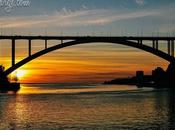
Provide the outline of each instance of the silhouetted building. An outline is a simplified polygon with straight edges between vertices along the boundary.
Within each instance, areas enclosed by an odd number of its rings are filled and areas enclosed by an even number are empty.
[[[161,67],[157,67],[156,69],[152,71],[152,75],[153,79],[156,83],[160,83],[165,81],[166,77],[166,73]]]
[[[136,78],[139,79],[143,79],[144,75],[144,71],[136,71]]]
[[[166,72],[160,67],[157,67],[156,69],[152,71],[152,76],[154,77],[156,77],[159,76],[157,77],[161,76],[165,76]]]
[[[107,84],[122,84],[133,85],[137,85],[139,87],[146,87],[163,88],[175,88],[175,64],[170,64],[167,70],[165,71],[160,67],[158,67],[154,70],[152,70],[152,75],[144,75],[144,71],[138,71],[136,72],[136,76],[134,76],[130,78],[120,78],[113,80],[105,82]]]

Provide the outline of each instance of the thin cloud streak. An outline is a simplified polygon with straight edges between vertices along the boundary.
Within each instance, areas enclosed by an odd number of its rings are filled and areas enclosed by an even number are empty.
[[[145,4],[145,0],[135,0],[136,4],[140,5],[138,6],[143,6]]]
[[[52,26],[57,27],[73,27],[82,26],[99,25],[103,25],[122,20],[133,19],[141,17],[151,16],[155,16],[159,14],[159,12],[153,11],[144,11],[126,12],[120,13],[115,10],[99,9],[92,9],[94,10],[86,9],[83,8],[83,9],[75,11],[68,10],[65,8],[64,8],[60,11],[56,12],[51,15],[46,14],[42,15],[34,16],[28,16],[8,17],[1,17],[0,20],[1,26],[4,28],[24,28],[29,27],[45,27],[46,25],[52,27]]]

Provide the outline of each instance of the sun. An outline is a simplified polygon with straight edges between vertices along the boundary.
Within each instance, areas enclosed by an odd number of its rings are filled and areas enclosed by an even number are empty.
[[[18,78],[21,78],[25,76],[27,72],[26,70],[17,70],[16,75]]]
[[[21,70],[23,69],[19,70],[16,70],[16,71],[12,73],[12,77],[17,77],[15,78],[21,79],[26,76],[27,72],[27,70]]]

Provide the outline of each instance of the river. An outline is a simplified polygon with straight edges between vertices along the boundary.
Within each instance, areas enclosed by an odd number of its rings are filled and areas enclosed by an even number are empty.
[[[107,130],[118,129],[124,129],[128,130],[137,129],[175,129],[175,92],[168,90],[164,89],[160,90],[156,90],[151,88],[137,88],[136,86],[104,85],[99,84],[95,85],[80,85],[76,84],[72,85],[60,84],[23,84],[21,90],[16,94],[0,94],[0,129],[3,130],[49,130],[66,129],[75,130],[82,129],[91,130],[99,130],[103,129]]]

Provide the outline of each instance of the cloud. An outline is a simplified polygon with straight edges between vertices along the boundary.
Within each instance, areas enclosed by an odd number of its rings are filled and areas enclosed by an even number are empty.
[[[47,14],[31,16],[26,16],[6,17],[1,17],[0,20],[1,26],[4,28],[18,28],[35,27],[33,28],[50,26],[57,27],[75,27],[80,26],[99,25],[103,25],[122,20],[126,20],[133,19],[141,17],[152,16],[159,14],[159,12],[151,11],[142,11],[128,12],[124,12],[122,13],[115,10],[103,9],[88,9],[87,7],[83,6],[83,8],[79,10],[74,11],[66,9],[65,7],[61,10],[53,13],[51,14]]]
[[[135,0],[136,4],[140,5],[138,6],[143,6],[145,4],[145,0]]]

